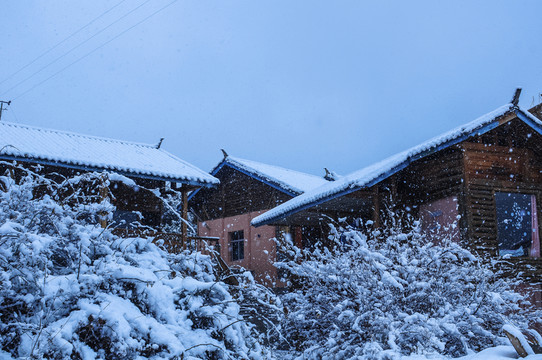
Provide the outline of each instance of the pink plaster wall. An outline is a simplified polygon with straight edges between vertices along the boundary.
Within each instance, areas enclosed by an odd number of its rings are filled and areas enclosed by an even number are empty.
[[[456,196],[450,196],[432,202],[423,204],[420,206],[419,217],[421,221],[423,231],[435,240],[446,236],[451,240],[455,242],[460,242],[460,235],[458,223],[459,218],[458,201]]]
[[[277,281],[277,272],[272,263],[276,258],[276,247],[273,238],[275,238],[275,226],[263,226],[256,228],[250,225],[251,220],[255,217],[263,213],[268,210],[263,210],[235,216],[207,221],[205,221],[205,227],[202,222],[198,222],[198,232],[200,236],[211,236],[220,238],[221,256],[230,267],[240,266],[252,272],[256,281],[266,286],[273,287],[278,286]],[[244,260],[231,261],[228,232],[243,230],[245,239],[244,244]]]

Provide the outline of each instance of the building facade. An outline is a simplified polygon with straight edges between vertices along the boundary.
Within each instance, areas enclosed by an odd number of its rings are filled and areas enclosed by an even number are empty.
[[[26,170],[58,181],[92,172],[102,174],[98,180],[85,185],[88,194],[93,194],[97,201],[109,200],[116,206],[116,210],[110,217],[109,226],[123,230],[126,235],[134,226],[151,228],[160,230],[167,221],[167,208],[159,195],[178,192],[186,205],[182,209],[182,217],[187,221],[187,197],[189,192],[202,187],[216,186],[220,181],[205,172],[165,151],[158,145],[141,144],[113,139],[104,138],[4,122],[0,122],[0,138],[3,144],[0,150],[0,172],[14,178],[22,178]],[[180,233],[165,240],[175,247],[186,244],[188,232],[186,223],[183,223]]]
[[[542,187],[542,121],[513,102],[460,127],[413,148],[295,198],[254,219],[253,226],[274,225],[302,226],[308,222],[325,224],[328,217],[347,217],[373,220],[377,227],[385,221],[390,207],[419,219],[426,231],[441,230],[441,234],[460,242],[488,260],[498,259],[505,276],[521,279],[523,283],[522,289],[530,294],[532,301],[540,306],[542,302],[542,259],[540,255],[540,234]]]
[[[274,207],[304,192],[329,182],[324,178],[258,162],[242,159],[225,154],[224,159],[211,171],[212,175],[220,180],[220,185],[215,188],[201,189],[190,194],[189,199],[190,208],[198,219],[198,235],[220,238],[221,256],[230,267],[239,267],[251,271],[256,281],[270,287],[281,286],[277,281],[277,271],[273,265],[278,255],[274,239],[280,236],[293,236],[293,241],[301,241],[301,231],[290,233],[289,228],[271,225],[255,228],[250,224],[253,218]]]

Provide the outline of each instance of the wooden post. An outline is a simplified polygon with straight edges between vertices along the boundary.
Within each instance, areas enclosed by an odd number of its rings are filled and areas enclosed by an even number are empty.
[[[392,203],[389,205],[393,208],[391,209],[395,209],[398,202],[398,198],[397,185],[398,187],[397,180],[397,174],[395,174],[391,176],[390,180],[391,184],[390,183],[391,201]]]
[[[181,232],[182,250],[186,250],[188,236],[187,235],[188,230],[187,225],[188,218],[187,213],[188,215],[188,191],[187,186],[183,184],[181,188],[182,200],[182,219],[184,219],[181,226]]]
[[[100,203],[101,203],[108,199],[108,193],[109,195],[108,187],[104,184],[107,180],[107,176],[106,174],[102,174],[100,178],[101,179],[99,189]],[[100,223],[101,227],[105,229],[107,226],[106,213],[102,211],[99,215],[101,216]]]
[[[380,227],[380,206],[379,195],[378,184],[374,185],[373,194],[373,214],[374,228],[376,229]]]

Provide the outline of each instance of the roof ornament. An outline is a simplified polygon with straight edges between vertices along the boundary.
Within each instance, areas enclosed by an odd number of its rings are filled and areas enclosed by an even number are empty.
[[[324,168],[325,172],[324,179],[328,180],[329,181],[333,181],[337,180],[337,176],[338,177],[336,173],[327,169],[328,168]]]
[[[225,160],[228,156],[229,156],[227,152],[223,149],[221,149],[221,150],[223,154]]]
[[[521,94],[522,88],[517,88],[515,91],[513,98],[511,102],[514,106],[518,106],[519,98]]]
[[[160,138],[160,139],[157,145],[156,144],[156,149],[160,149],[161,146],[164,139],[165,138]]]
[[[1,121],[2,113],[3,111],[8,110],[4,108],[4,105],[9,105],[7,106],[11,105],[11,101],[5,101],[1,100],[0,103],[0,119]]]

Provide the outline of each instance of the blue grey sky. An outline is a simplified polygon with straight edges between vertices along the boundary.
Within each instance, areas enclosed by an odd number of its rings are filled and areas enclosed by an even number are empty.
[[[310,0],[234,1],[178,0],[112,41],[118,35],[168,4],[172,0],[95,0],[91,1],[49,0],[3,1],[0,17],[0,100],[14,100],[2,120],[146,143],[156,143],[165,136],[163,148],[207,171],[221,159],[220,147],[237,156],[322,175],[325,166],[345,175],[473,119],[510,101],[516,87],[524,88],[520,105],[527,107],[539,102],[542,89],[542,0],[480,1],[326,1]],[[18,73],[23,66],[109,9],[110,11]]]

